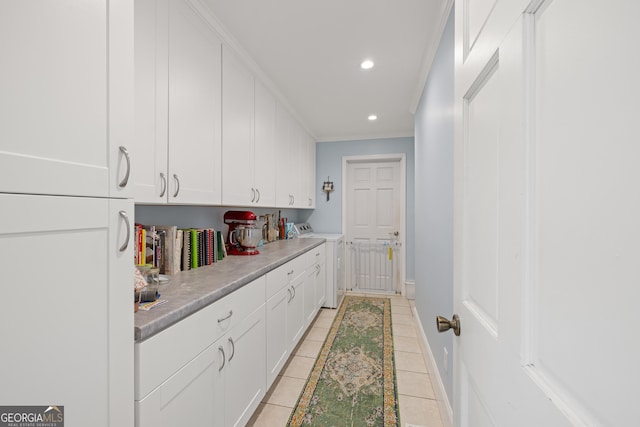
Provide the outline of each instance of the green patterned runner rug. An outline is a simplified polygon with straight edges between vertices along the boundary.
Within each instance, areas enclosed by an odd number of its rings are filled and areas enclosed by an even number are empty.
[[[302,393],[291,415],[287,426],[358,427],[378,426],[383,427],[400,426],[395,375],[390,299],[347,296],[341,305]]]

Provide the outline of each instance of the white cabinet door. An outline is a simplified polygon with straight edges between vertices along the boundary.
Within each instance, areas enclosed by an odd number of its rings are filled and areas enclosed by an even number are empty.
[[[326,300],[327,296],[326,269],[327,245],[328,244],[324,243],[309,251],[306,255],[307,261],[306,263],[309,276],[312,276],[313,280],[313,291],[315,299],[314,301],[315,309],[318,310],[322,307]]]
[[[276,103],[272,94],[257,80],[228,47],[224,46],[223,51],[223,175],[223,204],[245,206],[249,205],[266,206],[275,206],[275,177],[276,173],[273,162],[275,155],[275,145],[274,147]]]
[[[305,153],[301,160],[302,163],[306,165],[302,171],[304,182],[304,188],[303,197],[304,195],[305,208],[315,208],[316,204],[316,144],[314,139],[308,134],[304,132],[304,141]]]
[[[315,286],[316,306],[319,310],[326,302],[327,280],[327,271],[326,264],[324,261],[318,264],[317,263],[318,268],[316,273]]]
[[[288,164],[290,184],[290,191],[292,194],[292,206],[302,208],[307,207],[306,192],[304,190],[306,186],[305,170],[307,165],[304,159],[306,155],[306,149],[304,145],[305,141],[304,136],[304,131],[296,120],[292,118],[289,145],[289,159]]]
[[[291,149],[291,145],[292,135],[294,131],[293,126],[293,119],[285,108],[281,104],[276,104],[276,149],[277,155],[275,163],[276,165],[276,203],[278,207],[289,207],[293,205],[294,201],[294,194],[292,178],[298,181],[299,177],[293,176],[292,169],[296,166],[291,164],[293,159]]]
[[[75,0],[54,1],[4,2],[0,16],[0,51],[3,57],[0,84],[0,192],[108,197],[112,192],[119,197],[126,197],[126,184],[122,190],[116,189],[127,173],[125,157],[118,149],[130,142],[130,128],[132,123],[133,55],[130,39],[133,28],[133,7],[125,2],[94,1],[80,4]]]
[[[223,48],[222,80],[223,86],[223,137],[222,155],[223,181],[223,203],[230,205],[246,205],[253,204],[258,197],[254,185],[253,117],[254,107],[254,77],[225,44]]]
[[[224,339],[220,339],[209,347],[143,399],[136,403],[136,427],[145,427],[206,426],[213,427],[226,425],[224,419],[225,408],[224,401],[225,392],[224,371],[224,350],[223,343]]]
[[[225,426],[244,426],[248,421],[266,393],[266,373],[265,310],[264,303],[261,307],[247,317],[228,334],[225,338],[227,361],[224,368],[225,376]]]
[[[305,272],[304,285],[304,307],[305,325],[305,329],[311,324],[317,313],[316,298],[315,293],[317,269],[314,266],[309,267]]]
[[[168,131],[168,0],[135,0],[135,30],[134,34],[135,48],[135,139],[129,148],[132,165],[132,176],[133,196],[138,203],[167,203]]]
[[[302,274],[290,284],[289,289],[291,289],[291,295],[287,310],[287,326],[286,331],[289,342],[290,349],[293,350],[306,330],[304,307],[304,293],[305,275]]]
[[[135,0],[135,35],[136,57],[135,101],[136,109],[135,141],[131,149],[132,175],[135,201],[142,203],[219,204],[221,197],[221,42],[198,8],[188,0]]]
[[[107,293],[108,307],[108,335],[109,419],[110,427],[133,427],[134,375],[134,344],[130,336],[134,320],[131,305],[131,289],[127,286],[131,281],[134,268],[132,264],[134,245],[133,237],[134,223],[134,205],[132,199],[109,199],[108,217],[109,221],[108,268],[109,272]],[[76,268],[76,261],[67,268]],[[81,211],[74,214],[81,215],[86,215]],[[100,245],[93,242],[96,246],[100,250]],[[85,279],[84,284],[86,290],[87,283]]]
[[[0,377],[6,386],[0,388],[0,400],[4,405],[47,404],[64,405],[67,425],[83,425],[90,419],[93,425],[103,427],[133,426],[133,342],[131,338],[133,322],[133,310],[131,298],[133,242],[125,239],[132,233],[133,205],[128,200],[0,194],[0,256],[2,260],[3,308],[0,312],[0,341],[6,344],[7,351],[3,352]],[[124,215],[129,217],[128,228]]]
[[[292,294],[288,287],[285,287],[267,300],[266,307],[266,389],[270,387],[287,361],[290,353],[289,340],[286,333],[282,333],[287,329],[287,308]]]
[[[169,3],[169,133],[169,162],[168,191],[169,203],[190,204],[221,204],[221,41],[192,3],[186,0],[176,0]]]
[[[274,97],[262,83],[256,79],[255,82],[255,116],[254,161],[254,186],[257,192],[257,199],[255,203],[260,206],[272,207],[276,205],[276,165],[275,161],[277,157],[275,142],[276,110],[276,101]]]

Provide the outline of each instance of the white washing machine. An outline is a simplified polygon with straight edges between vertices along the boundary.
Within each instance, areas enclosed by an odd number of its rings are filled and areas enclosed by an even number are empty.
[[[326,300],[323,306],[329,308],[337,308],[340,304],[345,293],[346,289],[344,262],[344,254],[345,248],[344,239],[344,235],[340,234],[320,233],[315,233],[310,224],[306,223],[295,224],[295,232],[299,238],[313,237],[326,239],[326,267],[327,275]]]

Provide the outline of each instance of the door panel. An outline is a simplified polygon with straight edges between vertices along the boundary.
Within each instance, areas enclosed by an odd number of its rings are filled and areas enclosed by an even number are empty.
[[[635,364],[640,354],[640,348],[624,328],[610,328],[596,313],[620,315],[621,321],[636,324],[640,317],[635,303],[640,295],[637,285],[640,276],[637,220],[640,207],[630,184],[638,181],[638,144],[633,142],[636,134],[638,83],[639,61],[626,53],[640,33],[630,15],[640,12],[638,5],[617,1],[609,5],[589,4],[576,20],[574,11],[585,7],[580,1],[554,1],[535,14],[536,100],[536,144],[535,173],[536,242],[531,249],[536,265],[537,298],[532,304],[533,315],[538,318],[533,329],[531,356],[536,365],[536,372],[557,394],[569,396],[566,403],[579,417],[606,425],[623,425],[640,415],[632,396],[639,375],[629,375],[629,367]],[[593,366],[606,366],[607,373],[594,382],[583,372]],[[566,303],[568,295],[579,295],[580,304],[571,305],[568,317]],[[590,50],[575,49],[575,37]],[[608,395],[606,390],[616,389],[622,392],[616,397]],[[567,20],[571,21],[571,37],[567,37]],[[593,352],[594,343],[603,350]],[[575,70],[589,70],[575,76]],[[614,29],[604,23],[616,23]]]
[[[475,85],[478,89],[468,94],[466,100],[465,117],[468,134],[465,144],[466,175],[465,179],[466,209],[470,214],[465,217],[465,249],[466,253],[464,277],[469,279],[464,281],[463,300],[477,317],[496,334],[497,330],[497,311],[498,289],[497,283],[498,229],[498,146],[499,124],[498,116],[499,88],[496,77],[497,65],[496,63]]]
[[[602,318],[612,314],[623,324],[636,324],[640,318],[634,302],[640,298],[638,257],[640,203],[631,184],[640,181],[640,172],[636,165],[640,149],[634,142],[640,61],[628,54],[640,33],[633,18],[640,10],[635,3],[620,1],[608,3],[568,1],[514,2],[496,1],[471,51],[465,52],[465,28],[474,25],[463,12],[464,3],[456,4],[456,211],[454,309],[460,316],[462,333],[456,340],[455,426],[516,425],[520,426],[623,425],[640,416],[640,410],[633,402],[634,388],[640,379],[632,367],[640,356],[640,343],[629,339],[628,329],[613,327]],[[606,373],[594,376],[587,373],[606,367]]]

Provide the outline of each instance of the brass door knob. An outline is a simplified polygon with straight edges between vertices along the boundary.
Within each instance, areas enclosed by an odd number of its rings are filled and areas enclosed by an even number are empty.
[[[460,335],[460,320],[457,314],[453,314],[452,320],[445,319],[447,318],[441,316],[437,316],[436,320],[438,332],[442,333],[450,329],[453,329],[455,335],[458,336]]]

